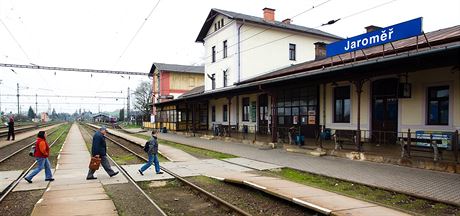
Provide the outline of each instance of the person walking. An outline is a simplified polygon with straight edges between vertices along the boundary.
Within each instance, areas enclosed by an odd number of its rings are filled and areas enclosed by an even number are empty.
[[[158,143],[155,130],[153,130],[152,133],[152,137],[148,142],[149,147],[148,150],[147,155],[148,153],[148,162],[143,165],[138,171],[141,175],[145,175],[142,173],[146,170],[154,163],[155,169],[156,174],[164,174],[162,173],[164,172],[160,171],[160,167],[158,159]]]
[[[96,131],[93,137],[91,155],[94,157],[100,157],[101,159],[101,164],[104,169],[110,177],[112,177],[118,174],[120,172],[116,172],[112,169],[107,157],[107,147],[106,143],[105,138],[107,131],[106,127],[102,126],[98,131]],[[89,169],[86,180],[92,180],[97,179],[94,175],[94,174],[96,170]]]
[[[7,141],[9,141],[11,136],[12,140],[13,141],[15,140],[14,125],[14,117],[15,116],[11,115],[8,122],[8,132]]]
[[[28,183],[32,183],[32,181],[33,177],[39,173],[42,169],[45,169],[45,181],[54,181],[54,178],[52,176],[51,167],[49,159],[48,160],[50,150],[49,146],[46,140],[46,135],[45,131],[39,131],[35,145],[34,157],[36,158],[37,166],[34,170],[33,170],[24,178]]]

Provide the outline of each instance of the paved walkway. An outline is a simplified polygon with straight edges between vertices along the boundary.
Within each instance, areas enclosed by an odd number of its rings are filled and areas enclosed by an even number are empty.
[[[57,127],[62,124],[57,124],[55,125],[50,126],[42,128],[41,128],[34,130],[21,133],[15,134],[15,140],[13,141],[8,141],[7,142],[6,137],[2,137],[0,141],[0,148],[2,148],[6,146],[23,140],[28,138],[32,136],[36,136],[37,135],[39,131],[52,129],[53,128]]]
[[[297,169],[313,173],[356,182],[363,184],[428,198],[453,204],[460,205],[460,175],[405,167],[392,165],[360,161],[355,161],[333,157],[317,157],[287,152],[281,149],[265,150],[261,150],[254,146],[230,142],[226,142],[217,140],[207,140],[196,137],[189,137],[168,133],[167,134],[159,133],[158,138],[193,146],[226,153],[261,161]]]
[[[118,215],[115,205],[105,192],[102,184],[98,181],[86,181],[86,173],[81,170],[87,170],[88,164],[90,160],[90,155],[86,147],[85,142],[76,124],[73,124],[67,137],[59,157],[57,170],[54,174],[55,181],[51,182],[43,196],[37,203],[34,208],[32,214],[37,216],[64,215]]]
[[[229,182],[243,184],[279,197],[305,207],[327,215],[360,216],[374,215],[375,216],[409,216],[408,214],[401,212],[375,204],[355,199],[345,196],[323,190],[297,183],[273,177],[267,177],[249,173],[219,171],[214,173],[212,177]]]

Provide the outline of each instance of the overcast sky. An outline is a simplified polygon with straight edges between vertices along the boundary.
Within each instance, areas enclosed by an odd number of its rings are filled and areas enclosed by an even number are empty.
[[[211,8],[223,9],[261,17],[263,7],[276,8],[275,19],[279,21],[294,16],[315,6],[315,8],[293,19],[293,24],[316,28],[344,37],[349,37],[364,33],[364,26],[373,25],[384,27],[419,17],[423,17],[423,30],[427,32],[460,24],[460,0],[427,1],[413,0],[370,0],[291,0],[287,1],[275,0],[195,0],[162,0],[128,48],[129,43],[158,0],[137,0],[133,1],[111,0],[39,0],[0,0],[0,19],[7,27],[13,36],[8,32],[4,25],[0,23],[0,63],[31,64],[67,67],[148,72],[153,62],[185,64],[201,64],[204,53],[203,45],[194,42]],[[6,94],[16,94],[16,84],[21,85],[20,93],[27,95],[89,95],[126,97],[128,87],[134,88],[142,81],[149,81],[148,77],[98,74],[52,71],[18,69],[0,68],[1,110],[17,112],[16,98]],[[47,111],[49,104],[59,112],[73,112],[79,108],[97,112],[99,108],[104,111],[111,111],[122,108],[126,104],[125,100],[106,99],[48,98],[38,97],[38,112]],[[26,111],[31,104],[35,109],[35,97],[21,97],[22,111]],[[331,26],[319,27],[322,23],[339,18],[343,19]],[[369,11],[359,12],[386,3],[391,2]]]

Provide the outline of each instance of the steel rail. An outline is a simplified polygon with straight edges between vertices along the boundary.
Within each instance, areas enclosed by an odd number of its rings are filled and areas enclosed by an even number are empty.
[[[40,125],[28,125],[20,128],[14,129],[15,135],[21,133],[34,129],[45,127],[52,125],[54,124],[44,124]],[[0,137],[6,137],[8,133],[8,130],[3,130],[5,131],[0,131]]]
[[[5,161],[22,151],[27,148],[28,148],[34,144],[35,144],[36,141],[34,141],[30,143],[16,151],[12,153],[4,158],[0,159],[0,163],[4,162]],[[48,134],[48,136],[55,133],[58,129],[56,129],[52,131]],[[30,138],[34,136],[29,136],[31,137],[27,137]]]
[[[251,214],[228,202],[203,189],[196,185],[191,182],[188,181],[180,176],[169,170],[161,166],[160,165],[161,170],[162,170],[179,180],[187,185],[219,203],[223,204],[224,206],[237,213],[246,216],[251,216]],[[105,137],[114,143],[118,145],[142,159],[147,162],[149,160],[143,156],[140,155],[129,149],[120,143],[116,141],[109,137]],[[136,145],[138,145],[138,144],[126,139],[127,138],[120,137],[113,134],[109,134],[111,135],[122,139],[128,142],[130,142]],[[93,126],[87,125],[90,127],[94,130],[97,130],[92,127]]]
[[[37,162],[35,160],[34,162],[26,171],[22,172],[20,176],[11,184],[8,187],[7,191],[4,192],[0,198],[0,204],[10,193],[28,173],[34,167]],[[50,145],[50,148],[56,143],[65,132],[64,130]]]
[[[107,154],[107,156],[114,164],[118,169],[129,181],[131,183],[136,187],[153,206],[163,215],[166,216],[168,215],[160,208],[158,204],[157,204],[145,193],[143,189],[139,187],[135,181],[126,171],[123,167],[122,167],[114,160]],[[119,145],[123,147],[130,152],[137,156],[139,156],[125,147],[117,143]],[[85,132],[89,137],[94,137],[90,135],[86,129]],[[109,140],[115,143],[116,142],[107,137]]]

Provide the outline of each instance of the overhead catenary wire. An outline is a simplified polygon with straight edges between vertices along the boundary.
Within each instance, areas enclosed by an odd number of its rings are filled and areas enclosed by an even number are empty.
[[[1,23],[4,27],[10,36],[14,41],[16,44],[20,49],[29,62],[32,62],[29,56],[26,52],[22,46],[10,30],[1,18],[0,17],[0,21]]]
[[[148,15],[141,24],[133,36],[128,43],[119,57],[117,61],[118,62],[124,55],[130,46],[137,36],[144,26],[145,24],[153,13],[158,6],[161,0],[158,0],[157,2],[149,13]]]
[[[386,2],[385,2],[381,4],[376,5],[369,8],[367,8],[363,10],[356,12],[353,13],[342,17],[337,19],[333,19],[314,28],[318,28],[323,26],[335,24],[336,22],[355,16],[369,11],[386,5],[394,2],[399,0],[391,0]]]
[[[291,35],[287,35],[280,38],[275,39],[265,43],[257,45],[253,47],[248,48],[244,50],[240,51],[240,54],[245,52],[259,48],[270,44],[275,42],[291,37],[296,35],[294,34],[289,34]],[[375,8],[381,7],[390,3],[397,1],[398,0],[393,0],[386,2],[372,7],[364,10],[359,11],[343,17],[338,19],[341,20],[366,12],[370,10],[377,9]],[[233,56],[239,53],[236,52],[226,57],[228,57]],[[216,61],[212,63],[215,63],[226,59],[220,59]],[[322,27],[321,26],[321,25],[317,27],[314,28]]]
[[[327,0],[323,2],[318,4],[319,5],[312,6],[312,7],[293,16],[289,19],[292,19],[299,16],[304,14],[325,4],[333,0]],[[271,26],[269,27],[264,29],[244,39],[239,42],[240,44],[250,39],[254,38],[254,37],[263,33],[276,27],[272,26]],[[238,45],[238,42],[232,44],[227,47],[228,48]],[[212,54],[204,58],[205,60],[212,57]],[[224,50],[222,49],[218,51],[216,51],[216,54]],[[251,29],[251,28],[244,31],[243,32],[243,33]]]

